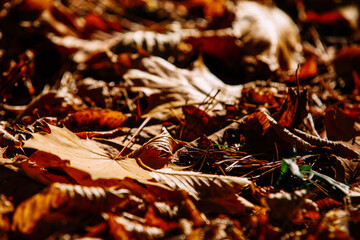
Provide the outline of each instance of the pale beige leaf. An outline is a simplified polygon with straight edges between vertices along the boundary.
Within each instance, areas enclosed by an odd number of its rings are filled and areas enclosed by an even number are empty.
[[[49,125],[52,134],[46,134],[34,133],[32,137],[24,143],[24,148],[31,148],[50,153],[57,156],[63,160],[68,160],[70,167],[72,167],[83,171],[89,173],[93,181],[100,179],[104,180],[121,179],[128,177],[140,180],[147,180],[151,178],[148,173],[148,171],[142,168],[137,164],[136,159],[130,158],[126,158],[115,160],[108,153],[97,145],[95,141],[89,139],[83,140],[67,129]]]
[[[284,70],[295,70],[298,64],[303,61],[299,30],[291,18],[278,8],[274,7],[268,7],[258,3],[250,1],[240,1],[236,6],[235,18],[232,25],[233,34],[240,40],[242,46],[248,54],[256,57],[269,65],[269,68],[273,71],[277,70],[279,67]]]
[[[251,185],[251,181],[246,178],[230,176],[223,176],[211,174],[204,174],[195,172],[187,171],[176,171],[169,169],[160,169],[162,170],[157,170],[150,173],[153,178],[159,182],[167,185],[174,189],[181,189],[186,191],[196,199],[204,198],[208,198],[214,196],[225,196],[229,194],[234,194],[239,192],[247,187]]]
[[[181,107],[190,104],[201,104],[209,95],[213,95],[219,90],[214,102],[209,109],[221,109],[221,103],[232,103],[236,101],[241,97],[242,85],[235,86],[226,84],[211,73],[201,60],[196,61],[193,69],[190,70],[178,68],[174,65],[159,57],[152,56],[141,59],[137,68],[131,69],[123,76],[129,86],[130,90],[134,92],[144,92],[149,98],[148,106],[145,110],[144,116],[150,116],[157,119],[166,119],[176,113],[180,113]]]

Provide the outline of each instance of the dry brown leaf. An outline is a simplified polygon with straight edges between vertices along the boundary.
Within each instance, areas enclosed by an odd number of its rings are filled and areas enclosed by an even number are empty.
[[[339,51],[339,52],[335,57],[333,60],[334,68],[338,77],[340,77],[344,82],[344,90],[345,90],[349,92],[356,90],[360,90],[358,89],[360,88],[358,80],[354,77],[359,75],[359,69],[360,51],[360,47],[357,45],[356,45],[349,47],[345,47]]]
[[[270,220],[274,225],[282,226],[286,224],[290,221],[295,221],[298,214],[302,207],[303,207],[307,192],[304,188],[303,190],[298,190],[291,193],[287,192],[281,190],[281,191],[276,193],[272,193],[267,196],[265,201],[267,206],[270,210],[269,214]]]
[[[194,198],[208,197],[214,194],[218,196],[219,193],[226,194],[235,194],[250,185],[252,182],[245,178],[204,174],[186,171],[174,171],[170,169],[155,170],[146,166],[134,158],[128,157],[122,158],[115,160],[104,150],[99,147],[94,141],[88,139],[84,140],[79,138],[73,133],[65,128],[61,128],[49,125],[51,133],[43,135],[39,133],[32,134],[34,136],[25,142],[24,148],[31,148],[39,150],[33,154],[22,168],[28,175],[46,183],[54,181],[59,181],[59,176],[54,175],[51,171],[45,172],[52,169],[61,170],[78,183],[85,185],[92,185],[109,186],[119,184],[121,180],[127,177],[132,178],[145,183],[153,179],[165,186],[175,189],[182,189],[188,191]],[[152,160],[148,164],[160,167],[156,161],[160,159],[161,165],[168,161],[172,150],[177,145],[176,141],[171,138],[168,133],[164,132],[161,135],[151,140],[136,152],[137,157]],[[61,181],[66,182],[70,182],[66,175],[61,174]],[[153,155],[155,153],[155,158],[149,158],[148,154]]]
[[[150,167],[154,169],[158,169],[162,168],[169,163],[171,158],[174,151],[178,148],[179,144],[176,140],[172,138],[168,131],[163,127],[160,134],[143,145],[138,149],[129,154],[128,157],[133,158],[140,158],[143,163]]]
[[[352,114],[351,109],[345,111],[338,108],[329,108],[325,113],[324,121],[325,123],[327,137],[332,140],[338,140],[349,141],[355,137],[360,135],[359,113],[354,110]]]
[[[253,210],[256,210],[256,206],[252,203],[244,198],[240,196],[236,196],[235,194],[220,195],[220,193],[218,196],[214,196],[210,198],[204,199],[199,202],[199,209],[201,209],[205,214],[208,213],[228,213],[232,215],[237,214],[244,214]]]
[[[278,123],[279,124],[284,127],[295,128],[299,126],[307,115],[308,113],[307,106],[308,108],[307,95],[307,90],[305,90],[298,92],[293,89],[289,89],[289,92],[287,97],[285,101],[278,112],[272,115],[272,116]]]
[[[206,198],[210,198],[218,196],[225,196],[228,194],[234,194],[239,192],[252,184],[251,181],[246,178],[230,176],[224,176],[212,174],[204,174],[195,172],[187,171],[176,171],[169,169],[162,169],[151,172],[150,175],[156,180],[169,186],[174,189],[183,189],[196,199]]]
[[[130,219],[123,216],[118,216],[108,213],[110,214],[104,214],[104,217],[108,219],[109,228],[112,235],[114,239],[118,240],[127,239],[162,239],[165,235],[164,231],[160,228],[151,226],[148,226],[142,222],[140,222],[138,217],[135,219]]]
[[[260,152],[274,152],[275,148],[274,142],[276,144],[278,149],[281,154],[284,153],[290,154],[295,143],[297,149],[300,151],[310,151],[312,147],[309,143],[291,132],[291,131],[277,123],[276,120],[263,111],[259,111],[248,115],[243,119],[239,123],[239,127],[240,131],[245,137],[245,142],[247,146],[251,151]]]
[[[22,112],[18,115],[16,121],[29,124],[36,120],[40,117],[51,116],[62,118],[66,116],[70,112],[86,108],[86,106],[82,100],[77,96],[68,92],[60,91],[55,91],[51,90],[43,93],[39,95],[30,102]]]
[[[127,118],[122,112],[106,109],[88,109],[84,110],[80,110],[69,114],[66,118],[61,121],[66,127],[72,131],[77,132],[89,130],[110,130],[121,127]]]
[[[78,137],[66,128],[61,128],[50,125],[51,134],[44,134],[36,133],[32,137],[24,143],[24,148],[30,148],[35,149],[55,155],[68,164],[68,167],[79,170],[78,173],[82,172],[85,174],[77,174],[73,176],[78,183],[88,185],[110,184],[111,185],[116,183],[116,180],[123,179],[127,177],[133,178],[139,180],[146,180],[152,178],[148,175],[148,171],[140,167],[134,158],[127,158],[115,160],[112,158],[115,156],[110,156],[109,153],[99,147],[94,140],[87,139],[85,140]]]
[[[242,85],[233,86],[226,84],[213,75],[203,63],[202,61],[197,61],[194,68],[190,70],[178,68],[165,60],[161,58],[152,56],[141,59],[138,68],[131,69],[123,76],[129,86],[130,90],[136,92],[143,92],[148,98],[148,106],[145,110],[144,116],[150,116],[153,118],[164,120],[176,114],[180,114],[181,107],[190,104],[201,104],[206,99],[208,95],[214,95],[218,89],[220,90],[210,108],[222,106],[218,103],[228,103],[236,101],[241,97]]]
[[[1,194],[0,195],[0,239],[7,239],[6,235],[7,234],[5,233],[10,231],[10,224],[9,217],[6,215],[14,211],[14,207],[12,203],[7,199],[5,195]]]
[[[193,8],[202,7],[206,19],[211,19],[214,17],[221,17],[224,13],[226,10],[226,1],[224,0],[188,0],[182,2],[186,7],[190,9]]]
[[[256,57],[269,65],[270,70],[275,71],[280,68],[284,70],[295,70],[298,64],[304,60],[301,55],[302,49],[299,32],[297,27],[290,17],[278,8],[274,7],[268,7],[255,2],[247,1],[240,1],[236,6],[235,18],[232,26],[234,34],[240,41],[242,46],[247,53]]]
[[[346,210],[339,209],[335,209],[327,212],[324,217],[320,225],[322,227],[319,227],[317,235],[322,238],[325,239],[333,238],[334,239],[353,239],[351,234],[349,230],[349,218],[350,216],[348,211]]]
[[[86,78],[76,82],[77,94],[88,102],[90,102],[92,106],[93,105],[102,108],[111,108],[111,104],[109,100],[111,96],[109,85],[107,82],[100,80],[96,80],[92,78]]]
[[[320,199],[316,201],[316,203],[319,209],[319,211],[324,212],[326,212],[335,208],[339,208],[343,207],[344,204],[340,202],[335,200],[335,199],[327,197]]]
[[[253,151],[274,152],[274,142],[276,142],[279,152],[286,151],[290,154],[290,151],[295,144],[298,151],[303,151],[308,152],[316,148],[329,148],[332,152],[338,156],[350,159],[357,159],[359,156],[357,149],[341,142],[328,140],[309,134],[297,129],[289,129],[282,126],[274,119],[266,113],[261,111],[248,115],[239,121],[239,128],[241,132],[245,137],[245,141],[249,149]],[[260,141],[263,144],[259,144]]]
[[[206,113],[206,112],[201,110],[197,107],[192,105],[188,105],[183,107],[182,110],[185,118],[185,122],[183,127],[181,128],[180,139],[184,141],[191,141],[202,135],[206,134],[217,128],[222,123],[215,121],[218,119],[213,118]]]
[[[82,224],[80,220],[89,217],[89,215],[100,215],[102,211],[110,209],[124,199],[128,198],[130,193],[128,190],[124,190],[113,192],[100,187],[89,187],[77,185],[55,183],[50,186],[39,193],[24,201],[17,207],[13,216],[12,227],[11,225],[12,230],[24,234],[33,234],[33,231],[40,231],[36,234],[45,234],[41,232],[53,233],[52,230],[45,226],[41,226],[38,222],[46,223],[47,221],[54,222],[54,221],[58,222],[67,215],[73,216],[72,218],[68,216],[62,224],[69,225],[76,223],[77,224]]]

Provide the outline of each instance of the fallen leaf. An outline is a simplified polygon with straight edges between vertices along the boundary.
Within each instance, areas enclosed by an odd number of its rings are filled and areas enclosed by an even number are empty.
[[[62,227],[68,226],[77,222],[81,224],[79,219],[93,215],[93,216],[100,215],[102,211],[110,209],[124,199],[128,197],[130,192],[127,190],[120,191],[115,194],[110,191],[100,187],[89,187],[77,185],[54,183],[44,190],[21,203],[16,209],[13,218],[11,229],[22,234],[38,234],[42,237],[46,237],[42,234],[50,234],[53,230],[49,232],[49,228],[45,226],[41,226],[40,222],[57,222],[61,219],[64,219],[64,215],[72,215],[76,219],[66,218]],[[37,233],[33,233],[33,231],[37,231]],[[62,229],[61,228],[56,230],[58,231]]]
[[[49,91],[39,95],[30,102],[27,106],[25,110],[18,114],[17,120],[18,122],[30,124],[34,122],[37,118],[47,116],[51,116],[55,117],[64,118],[67,113],[86,108],[84,102],[79,98],[73,94],[56,91]]]
[[[226,10],[226,1],[222,0],[188,0],[181,3],[190,9],[200,7],[202,7],[206,19],[211,19],[215,17],[220,17],[225,14],[224,13]]]
[[[205,100],[207,96],[213,92],[220,91],[216,96],[214,103],[210,105],[213,110],[215,106],[220,107],[219,103],[233,102],[240,98],[243,85],[234,86],[225,84],[211,73],[201,61],[197,61],[194,68],[190,70],[178,68],[165,60],[158,57],[146,57],[141,59],[136,69],[131,69],[123,76],[129,86],[129,89],[134,92],[143,92],[148,98],[148,105],[143,114],[144,117],[149,116],[156,119],[167,119],[175,114],[180,113],[182,107],[188,104],[200,104]]]
[[[196,199],[217,197],[221,193],[222,197],[228,194],[234,194],[239,192],[247,187],[251,185],[251,181],[246,178],[237,177],[231,176],[224,176],[212,174],[203,174],[195,172],[187,171],[176,171],[169,169],[163,169],[151,172],[150,175],[159,182],[163,183],[169,186],[174,189],[183,189]]]
[[[85,110],[80,110],[70,114],[65,118],[61,122],[70,130],[75,132],[79,132],[89,130],[110,130],[121,127],[127,118],[122,112],[112,110],[104,109],[87,109]]]
[[[303,206],[307,192],[304,188],[303,190],[298,190],[291,193],[282,191],[275,193],[271,193],[267,196],[265,201],[267,206],[269,207],[271,211],[269,216],[271,223],[278,226],[282,226],[286,224],[290,221],[295,221],[296,216]],[[285,212],[288,214],[283,214]]]
[[[218,123],[210,116],[207,113],[192,105],[188,105],[183,107],[182,110],[185,117],[185,120],[184,125],[181,130],[181,138],[179,139],[186,141],[191,141],[195,139],[203,134],[205,134],[215,128],[219,123]]]
[[[303,121],[308,114],[307,89],[299,92],[293,89],[289,89],[288,96],[278,112],[277,112],[271,116],[283,127],[295,128],[299,126]]]
[[[244,50],[247,54],[255,56],[260,60],[268,64],[270,69],[274,71],[280,68],[284,70],[295,70],[298,64],[302,62],[303,60],[301,55],[302,49],[300,42],[300,37],[298,29],[295,24],[288,15],[276,7],[268,7],[252,1],[241,1],[237,3],[236,8],[235,18],[232,24],[233,33],[240,41],[240,43]]]
[[[329,238],[331,235],[333,238],[342,239],[347,239],[351,238],[351,236],[349,230],[349,212],[345,210],[339,209],[334,209],[327,212],[322,220],[322,221],[319,228],[318,229],[317,235],[325,238]]]
[[[356,79],[354,79],[354,71],[358,76],[359,74],[359,70],[358,72],[359,67],[360,51],[360,47],[356,45],[349,47],[345,47],[340,50],[335,57],[333,61],[335,69],[337,76],[343,79],[345,84],[342,88],[346,91],[350,92],[353,91],[356,86]]]
[[[66,163],[70,169],[79,170],[72,176],[78,183],[86,185],[116,184],[116,181],[128,177],[138,179],[139,181],[152,178],[148,175],[148,171],[143,169],[139,166],[134,158],[127,158],[115,160],[111,155],[97,145],[95,141],[88,139],[85,140],[78,137],[66,128],[61,128],[50,125],[49,127],[52,133],[43,135],[39,133],[32,134],[34,136],[24,143],[24,148],[30,148],[49,153],[56,158],[60,158],[64,163],[62,165]],[[36,157],[33,161],[37,161]]]
[[[123,216],[118,216],[111,214],[106,214],[105,216],[108,220],[110,231],[114,239],[118,240],[126,238],[127,239],[162,239],[165,235],[164,231],[158,227],[148,226],[141,222],[127,218]]]
[[[341,208],[343,205],[344,204],[340,202],[333,199],[333,198],[325,197],[327,198],[323,198],[316,201],[316,203],[318,206],[320,211],[322,212],[326,212],[332,209],[337,208]]]
[[[327,137],[332,140],[338,140],[349,141],[355,137],[360,135],[359,115],[355,113],[356,114],[351,114],[351,110],[345,111],[338,108],[331,108],[326,110],[324,119],[326,130]]]
[[[7,234],[5,233],[10,231],[10,221],[8,215],[10,213],[14,211],[14,205],[8,200],[4,194],[1,194],[0,197],[0,237],[6,239],[7,239],[6,235]]]
[[[180,144],[174,139],[171,136],[166,129],[167,128],[162,128],[162,129],[159,135],[153,138],[139,148],[128,155],[128,157],[133,158],[140,158],[143,163],[148,166],[154,169],[158,169],[162,168],[169,163],[173,153],[177,149]]]

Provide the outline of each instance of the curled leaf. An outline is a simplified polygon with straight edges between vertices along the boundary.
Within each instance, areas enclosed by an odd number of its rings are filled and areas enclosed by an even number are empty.
[[[165,234],[163,230],[157,227],[150,226],[146,226],[143,222],[140,222],[134,219],[130,219],[124,216],[118,216],[111,214],[107,214],[103,216],[105,216],[108,220],[110,231],[114,239],[152,239],[159,239],[163,238]]]
[[[284,70],[295,70],[298,64],[303,61],[301,54],[302,48],[300,41],[300,37],[298,29],[295,24],[288,15],[287,15],[278,8],[265,6],[252,1],[240,1],[236,6],[236,12],[234,21],[232,27],[235,36],[238,37],[245,51],[250,55],[256,56],[260,60],[268,64],[270,69],[273,71],[280,68]]]
[[[154,169],[159,169],[165,166],[170,160],[174,151],[176,150],[179,144],[176,140],[172,138],[168,131],[163,127],[160,134],[143,145],[138,149],[127,155],[131,158],[140,158],[143,163],[150,167]]]
[[[44,190],[21,203],[16,209],[14,214],[11,229],[22,234],[32,234],[34,230],[37,226],[44,231],[49,232],[45,228],[38,225],[40,221],[43,222],[56,220],[59,221],[66,215],[70,215],[77,216],[77,222],[82,218],[86,217],[87,213],[98,215],[103,211],[109,209],[118,203],[123,199],[127,198],[129,194],[129,190],[123,190],[122,192],[118,192],[116,195],[105,189],[100,187],[89,187],[77,185],[55,183]],[[67,218],[64,224],[73,224],[71,218]]]

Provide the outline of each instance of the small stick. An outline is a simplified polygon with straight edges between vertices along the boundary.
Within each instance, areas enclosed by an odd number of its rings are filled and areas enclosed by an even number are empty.
[[[152,117],[147,117],[142,124],[141,124],[132,137],[122,149],[119,153],[115,158],[115,159],[119,157],[129,145],[133,140],[140,132],[150,120],[151,118]]]
[[[298,98],[300,98],[300,86],[298,76],[298,72],[300,68],[300,65],[298,64],[296,69],[295,72],[295,77],[297,88]]]

